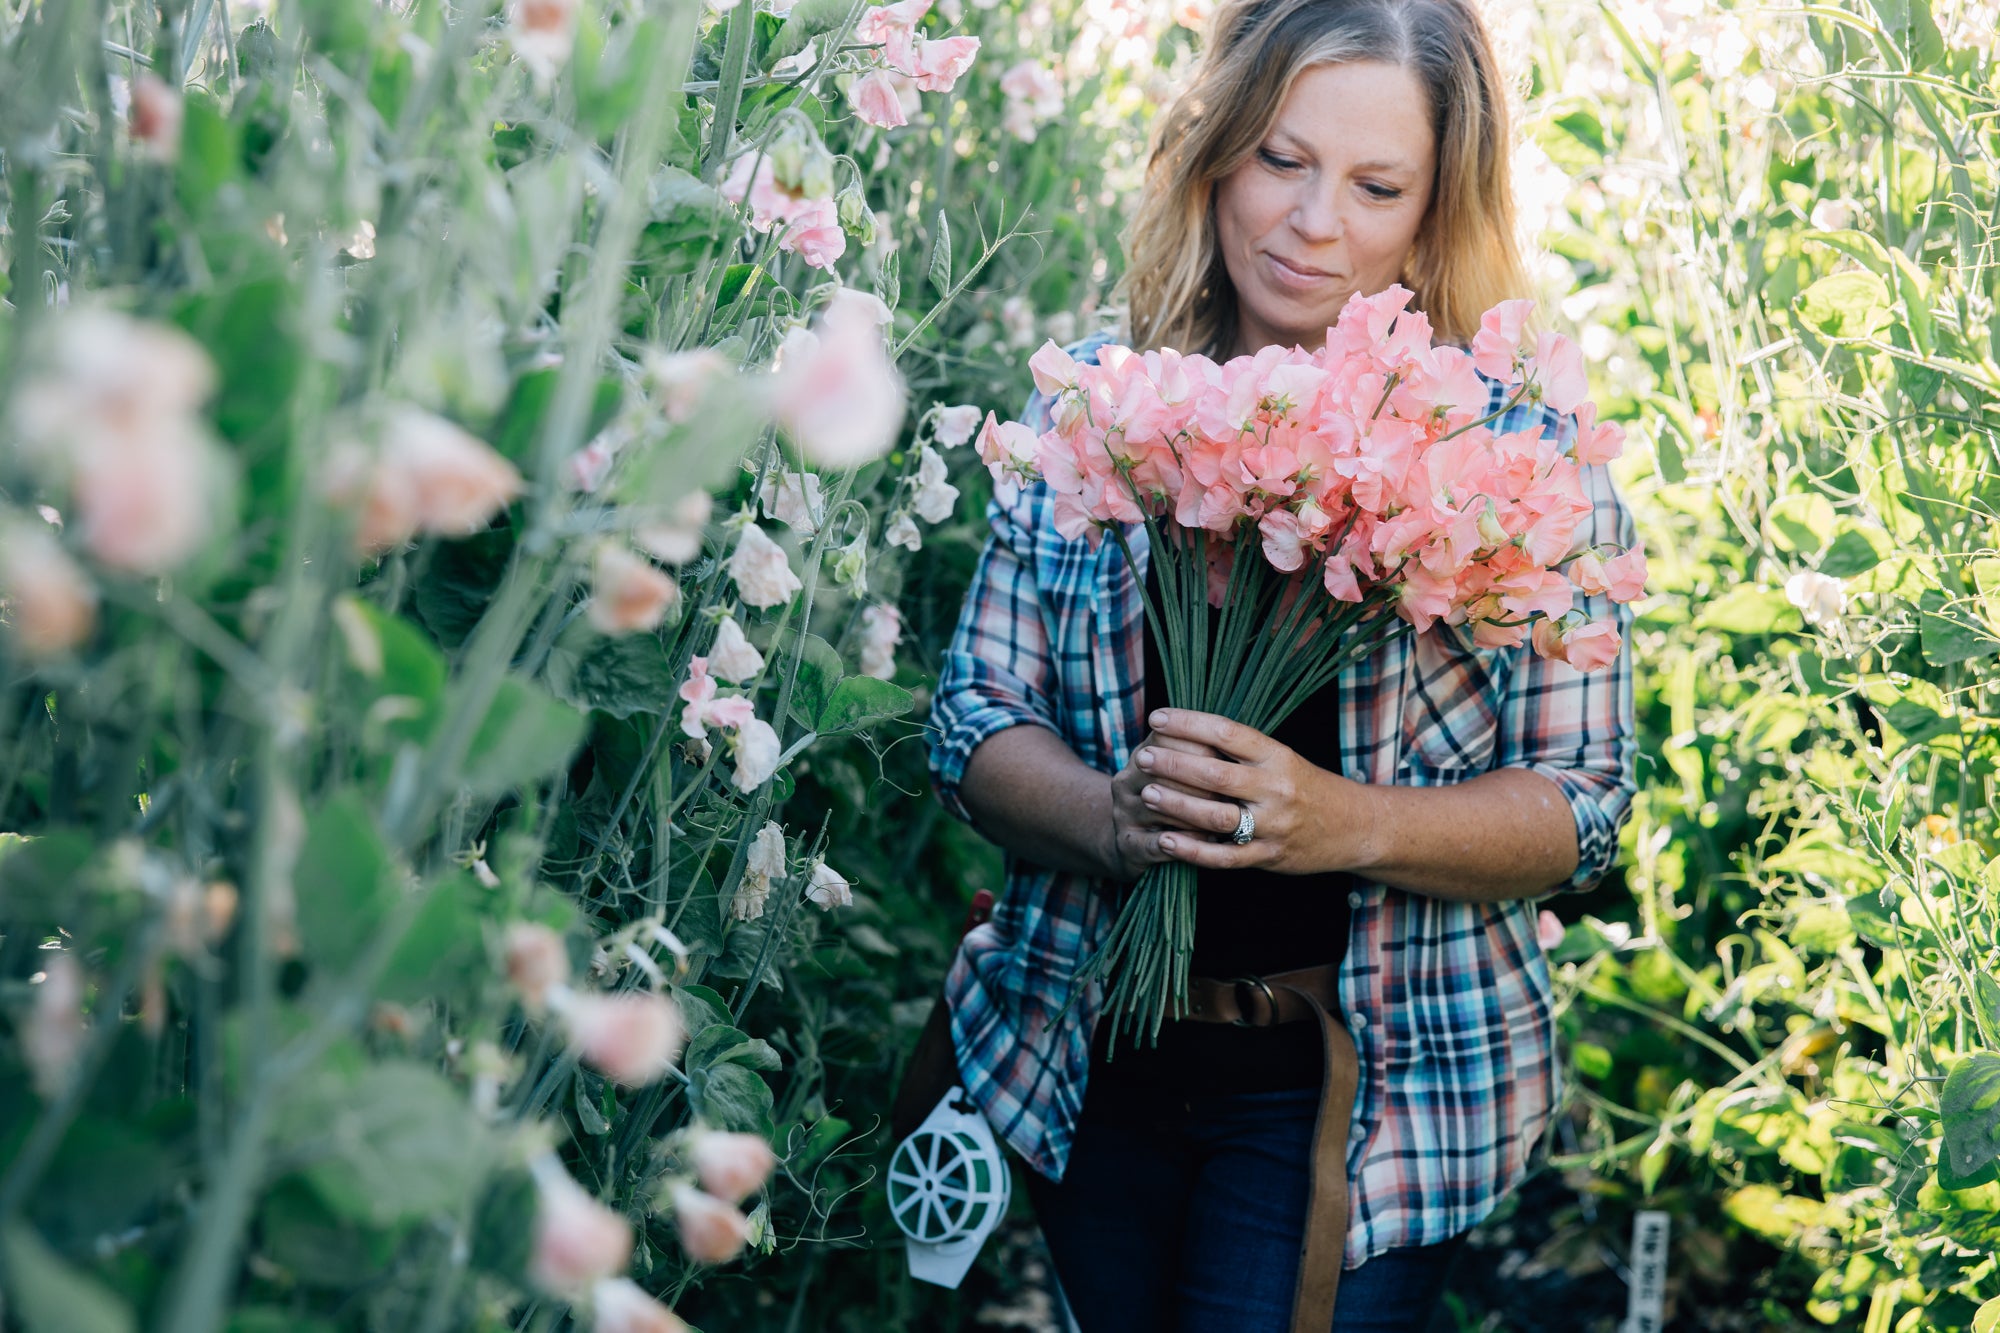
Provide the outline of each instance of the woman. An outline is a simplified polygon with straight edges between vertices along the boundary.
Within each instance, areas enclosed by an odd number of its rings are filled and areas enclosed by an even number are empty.
[[[1390,645],[1308,703],[1271,737],[1208,714],[1166,709],[1134,579],[1115,543],[1063,542],[1039,485],[994,503],[989,541],[938,684],[934,770],[944,800],[1009,852],[1009,885],[993,920],[968,934],[947,979],[955,1048],[968,1093],[1036,1172],[1027,1184],[1081,1332],[1423,1329],[1459,1240],[1522,1175],[1556,1095],[1549,989],[1529,899],[1595,882],[1610,866],[1631,795],[1631,698],[1626,662],[1587,677],[1522,650],[1475,650],[1446,628]],[[1347,297],[1404,283],[1444,339],[1466,342],[1484,309],[1525,289],[1513,238],[1505,100],[1486,33],[1466,0],[1236,0],[1220,10],[1193,81],[1162,119],[1131,233],[1124,344],[1233,356],[1275,343],[1317,349]],[[1076,969],[1104,940],[1124,885],[1167,857],[1199,867],[1194,973],[1229,1015],[1269,1026],[1169,1021],[1152,1049],[1107,1049],[1094,988],[1057,1022]],[[1595,527],[1578,541],[1631,543],[1630,520],[1600,466],[1589,468]],[[1330,1026],[1284,1021],[1267,985],[1282,975],[1343,1020],[1352,1055]],[[1494,429],[1575,430],[1545,408],[1521,405]],[[1347,1060],[1354,1101],[1321,1090]],[[1351,1114],[1344,1144],[1315,1129]],[[1045,427],[1047,403],[1036,397],[1027,419]],[[1093,359],[1106,334],[1072,350]]]

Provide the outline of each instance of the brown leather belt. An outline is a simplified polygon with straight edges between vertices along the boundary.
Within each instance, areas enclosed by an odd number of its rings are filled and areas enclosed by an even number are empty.
[[[1349,1223],[1349,1196],[1346,1160],[1358,1075],[1358,1054],[1346,1025],[1338,1018],[1337,963],[1264,976],[1238,979],[1189,978],[1189,1020],[1262,1027],[1314,1018],[1320,1023],[1325,1051],[1322,1091],[1312,1143],[1313,1176],[1293,1307],[1292,1333],[1326,1333],[1332,1327]]]

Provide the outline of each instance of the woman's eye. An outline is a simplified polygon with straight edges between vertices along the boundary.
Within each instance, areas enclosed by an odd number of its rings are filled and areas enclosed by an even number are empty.
[[[1400,198],[1403,192],[1399,189],[1372,184],[1368,184],[1363,187],[1369,194],[1373,198],[1384,201]]]
[[[1295,167],[1299,164],[1294,160],[1283,157],[1268,150],[1259,149],[1259,158],[1267,165],[1280,170],[1287,170]]]

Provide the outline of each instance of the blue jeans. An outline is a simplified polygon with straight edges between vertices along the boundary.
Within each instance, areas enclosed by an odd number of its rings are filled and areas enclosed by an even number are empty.
[[[1060,1282],[1081,1333],[1287,1333],[1309,1193],[1309,1158],[1319,1091],[1308,1090],[1151,1100],[1144,1107],[1107,1105],[1105,1099],[1087,1098],[1064,1179],[1057,1185],[1030,1171],[1023,1173]],[[1444,1278],[1463,1237],[1430,1246],[1393,1250],[1343,1274],[1332,1333],[1422,1333],[1444,1289]]]

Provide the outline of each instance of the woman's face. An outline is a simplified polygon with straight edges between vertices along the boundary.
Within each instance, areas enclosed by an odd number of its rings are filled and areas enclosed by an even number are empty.
[[[1415,75],[1402,66],[1370,61],[1316,66],[1299,76],[1271,128],[1255,152],[1216,186],[1216,222],[1219,244],[1238,302],[1237,355],[1275,343],[1317,350],[1350,294],[1374,295],[1399,279],[1430,203],[1436,150],[1427,100]]]

